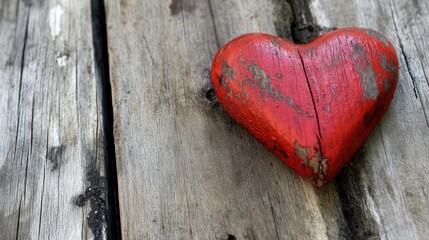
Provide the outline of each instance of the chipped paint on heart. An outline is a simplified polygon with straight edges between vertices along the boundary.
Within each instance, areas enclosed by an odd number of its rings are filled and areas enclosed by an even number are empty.
[[[313,176],[311,180],[316,186],[321,186],[325,183],[326,179],[325,177],[327,173],[328,169],[327,163],[327,159],[321,156],[318,151],[314,151],[313,152],[311,148],[306,148],[302,146],[295,139],[294,147],[295,145],[295,153],[302,161],[303,166],[311,168],[313,172]]]
[[[353,61],[353,65],[356,69],[356,71],[361,77],[361,83],[363,90],[365,99],[375,99],[379,96],[379,92],[375,76],[374,70],[368,57],[368,55],[363,47],[360,45],[351,41],[350,44],[352,45],[353,49],[352,57]]]
[[[263,92],[260,92],[260,98],[265,101],[268,100],[264,97],[267,95],[271,98],[278,101],[285,102],[291,107],[296,110],[299,114],[303,114],[308,117],[314,117],[314,114],[307,111],[303,111],[302,107],[294,103],[293,99],[291,97],[285,96],[277,89],[273,88],[271,84],[271,79],[263,69],[254,63],[250,63],[252,64],[247,65],[246,70],[252,74],[253,79],[247,78],[242,83],[249,83],[254,86],[256,82],[256,85]],[[282,77],[281,73],[276,73],[278,78]]]

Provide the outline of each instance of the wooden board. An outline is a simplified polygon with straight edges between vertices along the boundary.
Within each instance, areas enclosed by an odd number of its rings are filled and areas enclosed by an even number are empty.
[[[0,187],[0,239],[103,239],[106,235],[104,177],[104,141],[99,88],[95,73],[91,20],[90,1],[71,1],[67,0],[51,1],[12,0],[0,2]]]
[[[84,1],[9,0],[0,2],[0,197],[0,239],[98,239],[115,238],[115,233],[121,232],[124,239],[425,239],[429,234],[428,186],[429,154],[429,69],[427,48],[429,5],[425,0],[368,0],[364,1],[312,0],[283,0],[261,1],[212,0],[106,1],[109,58],[104,55],[102,0]],[[333,27],[357,26],[374,28],[385,34],[395,44],[400,60],[401,72],[396,96],[387,115],[352,161],[333,183],[321,189],[316,189],[292,172],[232,120],[213,99],[209,76],[212,58],[218,47],[242,33],[261,32],[276,34],[297,42],[305,42]],[[110,216],[115,216],[114,187],[106,194],[106,172],[114,177],[113,159],[108,127],[113,119],[115,124],[114,135],[118,171],[121,229],[117,228]],[[110,87],[105,84],[108,59],[110,63],[114,119],[109,114]]]
[[[318,191],[305,181],[298,177],[227,116],[218,105],[214,105],[206,99],[211,61],[218,47],[240,34],[248,32],[259,32],[276,33],[276,27],[290,29],[290,22],[277,16],[278,9],[290,9],[289,7],[263,1],[145,1],[123,0],[119,2],[111,0],[106,2],[109,53],[115,125],[115,142],[117,157],[120,208],[122,225],[122,235],[124,239],[236,239],[285,239],[305,236],[311,239],[328,239],[345,234],[343,227],[345,221],[339,207],[339,200],[334,184]]]
[[[429,235],[429,211],[427,207],[429,203],[429,145],[429,81],[428,77],[429,70],[427,50],[429,46],[426,40],[429,36],[429,30],[426,25],[429,20],[429,3],[424,0],[408,1],[404,0],[342,1],[330,0],[326,1],[314,0],[310,2],[310,8],[316,23],[321,26],[330,28],[334,27],[357,26],[376,29],[385,34],[395,46],[400,62],[400,72],[398,88],[390,109],[379,126],[366,143],[362,152],[345,170],[337,180],[343,210],[352,234],[359,238],[390,239],[426,239]]]

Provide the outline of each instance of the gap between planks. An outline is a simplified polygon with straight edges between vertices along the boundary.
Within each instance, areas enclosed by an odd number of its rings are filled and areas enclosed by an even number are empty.
[[[113,125],[114,121],[112,99],[112,93],[110,81],[108,48],[107,43],[107,32],[104,0],[91,0],[91,7],[93,38],[93,42],[95,65],[95,74],[100,84],[97,90],[101,93],[102,111],[104,122],[103,122],[105,134],[105,143],[104,147],[105,161],[105,168],[107,181],[106,192],[106,210],[107,232],[106,234],[108,239],[121,239],[121,230],[118,193],[117,175],[115,145],[113,133]]]

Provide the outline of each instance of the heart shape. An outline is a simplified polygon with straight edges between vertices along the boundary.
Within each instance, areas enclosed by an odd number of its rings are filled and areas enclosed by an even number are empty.
[[[308,44],[296,45],[278,37],[265,34],[246,34],[231,41],[218,50],[212,65],[211,78],[215,93],[220,103],[233,119],[241,125],[268,149],[299,175],[309,178],[313,185],[321,186],[332,180],[344,165],[356,152],[379,122],[387,110],[396,90],[398,75],[398,60],[393,46],[383,35],[370,29],[346,28],[327,33]]]

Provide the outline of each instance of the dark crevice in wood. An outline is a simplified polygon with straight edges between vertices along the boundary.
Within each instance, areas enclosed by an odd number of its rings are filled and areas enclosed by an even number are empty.
[[[114,118],[113,116],[112,93],[110,82],[107,37],[107,32],[104,0],[91,0],[92,16],[93,42],[95,62],[95,74],[99,85],[97,89],[101,104],[102,126],[103,131],[105,167],[106,173],[105,212],[105,216],[107,223],[107,228],[106,233],[107,239],[121,239],[121,231],[119,206],[117,176],[115,146],[113,131]]]
[[[107,193],[106,191],[107,187],[106,178],[100,175],[100,172],[96,165],[96,158],[90,155],[86,157],[92,160],[86,170],[86,179],[89,184],[84,193],[78,196],[78,198],[75,203],[75,204],[79,206],[78,200],[83,199],[83,203],[88,202],[90,206],[90,210],[87,216],[87,223],[93,234],[95,240],[102,240],[104,235],[110,236],[110,225],[107,226],[107,232],[105,232],[105,226],[109,219],[108,205],[108,200],[106,200]]]
[[[34,121],[35,105],[35,101],[34,92],[32,98],[32,104],[31,117],[31,121],[30,138],[30,149],[29,153],[31,157],[33,150],[34,129],[35,129],[34,125]]]
[[[313,18],[309,5],[309,0],[273,0],[275,4],[276,8],[275,12],[276,18],[274,23],[277,34],[279,36],[294,42],[294,43],[301,44],[307,43],[311,41],[320,35],[324,33],[335,29],[336,28],[326,28],[319,26]]]
[[[40,235],[42,226],[42,222],[43,204],[43,199],[45,183],[45,164],[43,167],[43,177],[41,194],[40,201],[39,223],[38,226],[38,238],[36,239],[40,239]],[[30,148],[30,153],[32,156],[33,140],[33,133],[35,128],[34,126],[34,122],[35,104],[35,100],[34,95],[33,93],[32,104],[32,108],[31,125],[31,129]]]
[[[292,34],[292,30],[291,26],[294,19],[294,15],[291,7],[289,1],[283,0],[273,0],[274,6],[274,25],[277,35],[282,38],[286,39],[290,41],[293,41]]]
[[[410,69],[411,69],[409,60],[406,54],[405,53],[402,41],[401,40],[398,35],[398,38],[400,50],[401,51],[400,54],[402,54],[404,58],[407,70],[407,71],[409,74],[412,81],[414,95],[416,99],[419,99],[419,94],[417,89],[415,77]],[[396,23],[397,22],[393,21],[394,23],[396,33],[398,30],[396,26]]]
[[[215,89],[212,88],[208,89],[205,93],[205,95],[206,99],[210,101],[211,102],[216,101],[217,98],[214,92],[214,90]]]
[[[234,235],[230,234],[228,234],[228,236],[227,240],[236,240],[236,237]]]
[[[27,45],[28,32],[29,18],[29,14],[27,14],[27,16],[25,28],[25,32],[23,41],[23,46],[21,58],[20,73],[19,89],[18,102],[18,108],[17,106],[18,111],[20,111],[21,93],[22,87],[22,83],[24,71],[25,57],[25,53]]]
[[[38,239],[40,239],[41,230],[42,226],[42,222],[43,206],[44,186],[45,188],[45,172],[46,168],[44,163],[43,170],[43,176],[42,187],[40,201],[40,210],[39,217],[38,234]]]
[[[217,106],[217,102],[218,103],[216,95],[214,94],[214,90],[210,80],[209,80],[205,87],[203,88],[203,92],[207,100],[209,100],[212,104],[212,106]],[[215,21],[214,16],[211,0],[208,0],[209,9],[212,22],[214,30],[215,38],[217,46],[218,49],[220,47],[220,43],[218,35]],[[210,79],[210,70],[208,70],[208,79]]]
[[[203,70],[202,76],[204,83],[204,84],[201,90],[201,98],[204,99],[208,100],[208,101],[214,109],[220,105],[216,95],[214,91],[213,86],[211,82],[211,72],[209,68]]]
[[[17,123],[15,141],[14,155],[13,159],[15,159],[17,148],[18,143],[18,139],[20,124],[20,108],[21,100],[22,84],[24,71],[25,57],[25,53],[27,45],[28,30],[29,20],[29,13],[27,13],[27,17],[25,26],[25,30],[23,42],[23,46],[21,54],[20,70],[19,83],[18,93],[17,114]]]
[[[19,203],[18,213],[17,220],[17,224],[16,237],[15,235],[16,239],[17,240],[19,239],[20,220],[21,211],[22,197]]]
[[[372,199],[373,193],[370,186],[365,181],[366,176],[363,174],[365,171],[365,148],[362,147],[355,155],[351,161],[347,165],[339,174],[336,178],[335,184],[339,197],[342,211],[344,215],[349,234],[349,239],[363,240],[364,239],[379,239],[380,237],[381,230],[370,209],[371,205],[367,200],[369,195]]]
[[[24,177],[24,181],[23,194],[24,200],[26,200],[26,193],[28,178],[28,169],[29,157],[27,154],[26,160],[25,173]]]
[[[401,38],[399,34],[399,30],[397,26],[396,19],[394,13],[394,9],[392,8],[396,8],[396,7],[392,1],[391,13],[391,17],[392,17],[395,30],[398,40],[400,49],[400,53],[404,58],[406,66],[406,69],[412,81],[413,88],[414,94],[416,99],[419,99],[421,106],[422,104],[423,113],[425,117],[426,124],[429,128],[429,117],[424,104],[424,100],[420,95],[420,94],[416,85],[416,78],[411,70],[410,62],[405,52],[403,43]]]
[[[279,233],[278,228],[278,224],[275,217],[275,214],[272,202],[271,197],[268,191],[267,194],[270,205],[271,213],[272,217],[276,232],[277,239],[281,239]]]
[[[321,34],[325,29],[315,23],[309,5],[310,4],[308,0],[285,0],[291,5],[294,18],[292,22],[291,27],[292,38],[294,42],[300,44],[309,42]]]
[[[18,138],[20,126],[20,116],[21,108],[20,110],[22,91],[22,86],[24,70],[25,60],[25,54],[27,46],[28,31],[29,19],[29,14],[28,12],[25,26],[25,30],[23,42],[23,46],[20,65],[20,71],[19,84],[18,95],[17,112],[18,110],[17,117],[17,126],[16,130],[15,147],[15,154],[16,154],[18,142]],[[26,194],[27,183],[28,171],[28,160],[29,156],[27,156],[24,177],[23,195],[20,200],[18,211],[16,239],[19,239],[20,219],[22,203],[22,198],[24,198],[24,202],[25,204]],[[22,155],[21,157],[21,164],[22,162]],[[15,160],[15,155],[14,158]]]

